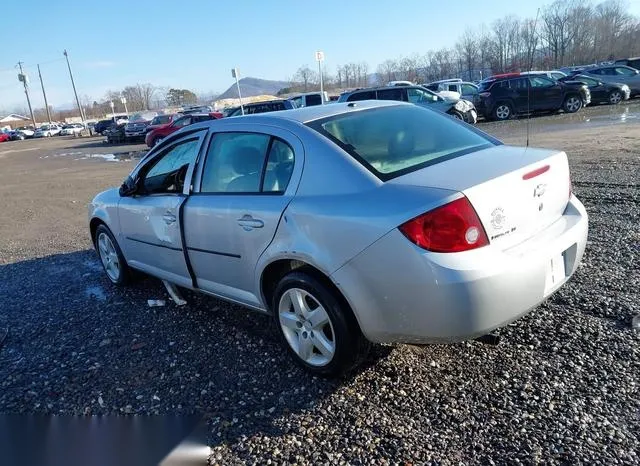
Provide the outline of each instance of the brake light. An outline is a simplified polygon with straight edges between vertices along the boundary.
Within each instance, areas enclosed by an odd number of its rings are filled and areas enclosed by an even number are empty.
[[[429,251],[446,253],[467,251],[485,246],[489,244],[486,233],[472,205],[466,197],[458,199],[408,221],[399,227],[400,231],[413,243]]]
[[[522,178],[524,180],[528,180],[536,177],[549,171],[550,167],[550,165],[545,165],[543,166],[538,168],[523,175]]]

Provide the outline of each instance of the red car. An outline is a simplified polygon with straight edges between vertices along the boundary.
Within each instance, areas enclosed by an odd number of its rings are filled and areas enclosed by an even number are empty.
[[[210,112],[212,113],[198,114],[174,115],[171,122],[157,126],[146,134],[145,141],[148,147],[153,147],[157,144],[164,138],[183,127],[196,123],[209,120],[222,118],[222,114],[219,112]]]
[[[10,141],[10,136],[9,134],[4,132],[0,132],[0,142]]]

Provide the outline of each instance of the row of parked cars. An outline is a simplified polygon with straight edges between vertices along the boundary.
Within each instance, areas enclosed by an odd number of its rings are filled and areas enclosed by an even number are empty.
[[[25,126],[19,127],[13,130],[0,131],[0,142],[9,141],[23,140],[31,138],[36,138],[57,136],[74,135],[79,134],[86,129],[85,125],[78,123],[67,124],[53,123],[45,123],[36,128],[33,126]]]
[[[575,113],[587,105],[602,104],[617,104],[640,94],[640,74],[638,70],[625,64],[612,64],[604,66],[583,67],[570,70],[537,71],[497,74],[477,82],[470,82],[459,79],[447,79],[418,85],[408,81],[391,81],[384,86],[353,89],[331,98],[326,93],[314,92],[296,95],[289,98],[249,103],[227,109],[223,112],[215,112],[209,107],[194,107],[175,114],[159,114],[155,112],[141,112],[129,118],[118,117],[98,122],[95,127],[95,131],[106,136],[107,142],[116,143],[143,138],[149,147],[154,147],[170,134],[190,124],[212,119],[278,111],[311,106],[334,102],[354,102],[366,100],[383,100],[402,101],[428,107],[474,125],[480,116],[487,120],[506,120],[520,114],[563,111],[567,113]]]

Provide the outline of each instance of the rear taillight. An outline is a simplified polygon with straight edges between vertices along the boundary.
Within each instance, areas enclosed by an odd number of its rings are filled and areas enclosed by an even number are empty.
[[[400,226],[400,231],[413,243],[429,251],[445,253],[465,251],[482,247],[489,244],[486,233],[473,207],[465,196],[412,219]]]

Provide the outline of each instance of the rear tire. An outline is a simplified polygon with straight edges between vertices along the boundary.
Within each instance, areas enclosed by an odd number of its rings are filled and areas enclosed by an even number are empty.
[[[107,226],[101,223],[97,228],[95,233],[94,242],[95,248],[104,270],[107,277],[115,286],[124,286],[131,282],[132,275],[132,271],[129,267],[115,238]]]
[[[495,120],[502,121],[510,119],[513,115],[513,111],[512,107],[509,103],[503,102],[497,104],[493,112],[493,116]]]
[[[464,117],[461,112],[460,112],[456,110],[452,110],[450,113],[451,116],[462,121],[464,121]]]
[[[583,105],[582,99],[576,95],[570,95],[566,97],[566,98],[563,104],[563,108],[566,113],[575,113],[581,109]]]
[[[619,104],[623,99],[622,93],[618,90],[613,90],[609,95],[609,96],[608,100],[610,104],[615,105]]]
[[[371,343],[364,337],[350,308],[339,292],[312,274],[302,271],[293,271],[282,278],[276,287],[271,308],[273,316],[281,341],[297,364],[313,374],[329,377],[339,376],[359,365],[368,353]]]

